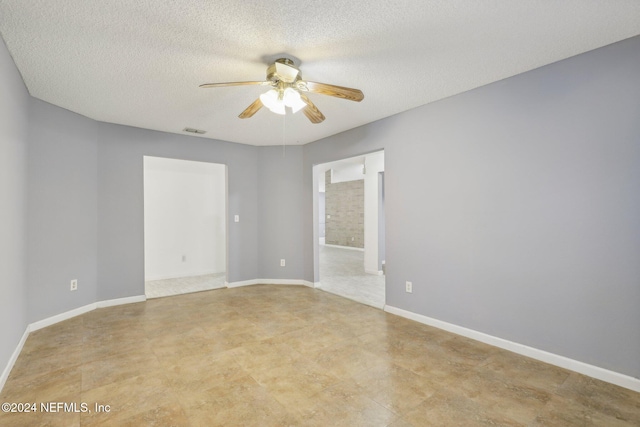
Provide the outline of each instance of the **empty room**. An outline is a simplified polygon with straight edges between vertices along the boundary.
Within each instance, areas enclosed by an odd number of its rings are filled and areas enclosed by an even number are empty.
[[[178,0],[174,1],[0,0],[0,426],[9,426],[528,426],[640,426],[640,4],[637,0],[532,2],[452,0],[287,2]]]

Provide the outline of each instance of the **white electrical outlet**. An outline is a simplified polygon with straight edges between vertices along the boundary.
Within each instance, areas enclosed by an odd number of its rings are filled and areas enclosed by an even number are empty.
[[[182,255],[182,262],[186,262],[186,255]]]
[[[285,267],[286,263],[285,264],[285,259],[281,259],[280,261],[280,265],[281,267]]]
[[[406,281],[406,287],[405,289],[407,293],[412,293],[412,282],[408,281]]]
[[[76,279],[70,281],[70,290],[72,291],[76,291],[78,287],[78,280]]]
[[[239,222],[239,215],[234,215],[234,222]]]
[[[355,237],[351,237],[351,238],[352,243],[355,239]]]

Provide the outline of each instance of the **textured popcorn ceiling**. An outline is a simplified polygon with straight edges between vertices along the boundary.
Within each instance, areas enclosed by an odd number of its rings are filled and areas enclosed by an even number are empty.
[[[0,0],[0,31],[32,96],[97,120],[176,133],[187,127],[207,130],[205,137],[256,145],[303,144],[621,40],[640,34],[640,1],[636,0],[463,0],[330,0],[326,1],[188,0]],[[202,83],[264,79],[267,64],[280,56],[295,58],[305,79],[362,89],[365,101],[358,103],[313,94],[309,95],[326,117],[325,122],[314,126],[300,113],[283,118],[263,109],[250,119],[242,120],[236,116],[266,89],[258,86],[200,89]]]

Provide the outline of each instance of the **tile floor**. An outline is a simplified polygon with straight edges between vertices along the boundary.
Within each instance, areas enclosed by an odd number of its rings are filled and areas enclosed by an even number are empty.
[[[149,281],[145,281],[145,294],[147,298],[156,298],[215,289],[221,288],[225,286],[226,273],[212,274],[186,277]]]
[[[364,252],[350,249],[344,249],[331,246],[319,245],[319,257],[320,289],[378,308],[383,308],[385,303],[385,276],[364,273]]]
[[[0,402],[55,402],[85,404],[92,412],[23,413],[0,413],[1,426],[350,426],[609,426],[640,426],[640,394],[417,323],[347,299],[301,286],[256,285],[248,287],[216,290],[150,300],[142,303],[102,308],[31,333],[0,395]],[[95,404],[109,405],[110,412],[96,412]]]

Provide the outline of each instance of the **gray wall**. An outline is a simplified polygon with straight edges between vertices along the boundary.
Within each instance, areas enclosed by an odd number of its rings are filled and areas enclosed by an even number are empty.
[[[305,146],[305,247],[313,248],[311,165],[385,148],[387,304],[635,377],[640,376],[640,192],[640,37],[636,37],[337,135]],[[313,252],[307,248],[305,260],[307,280],[313,279]],[[413,294],[404,293],[404,281],[413,281]]]
[[[95,302],[97,290],[97,163],[96,122],[92,120],[36,99],[31,99],[28,159],[28,185],[27,192],[28,208],[27,259],[28,301],[28,321],[33,322]],[[73,278],[78,280],[78,290],[70,292],[70,282]]]
[[[26,206],[28,119],[29,96],[20,76],[2,40],[0,39],[0,237],[0,373],[1,375],[27,326],[26,245]]]
[[[302,215],[302,204],[304,189],[302,181],[302,158],[303,148],[294,146],[284,148],[276,146],[272,147],[258,147],[258,173],[259,227],[259,272],[256,278],[277,279],[302,279],[304,275],[303,265],[302,240],[304,221]],[[280,267],[280,259],[286,259],[286,267]]]
[[[233,282],[258,278],[258,194],[257,189],[258,175],[258,147],[249,146],[195,137],[170,134],[117,125],[98,123],[98,301],[144,294],[143,177],[143,155],[219,163],[228,165],[228,210],[230,218],[228,234],[228,281]],[[235,214],[240,215],[240,223],[232,222]]]

